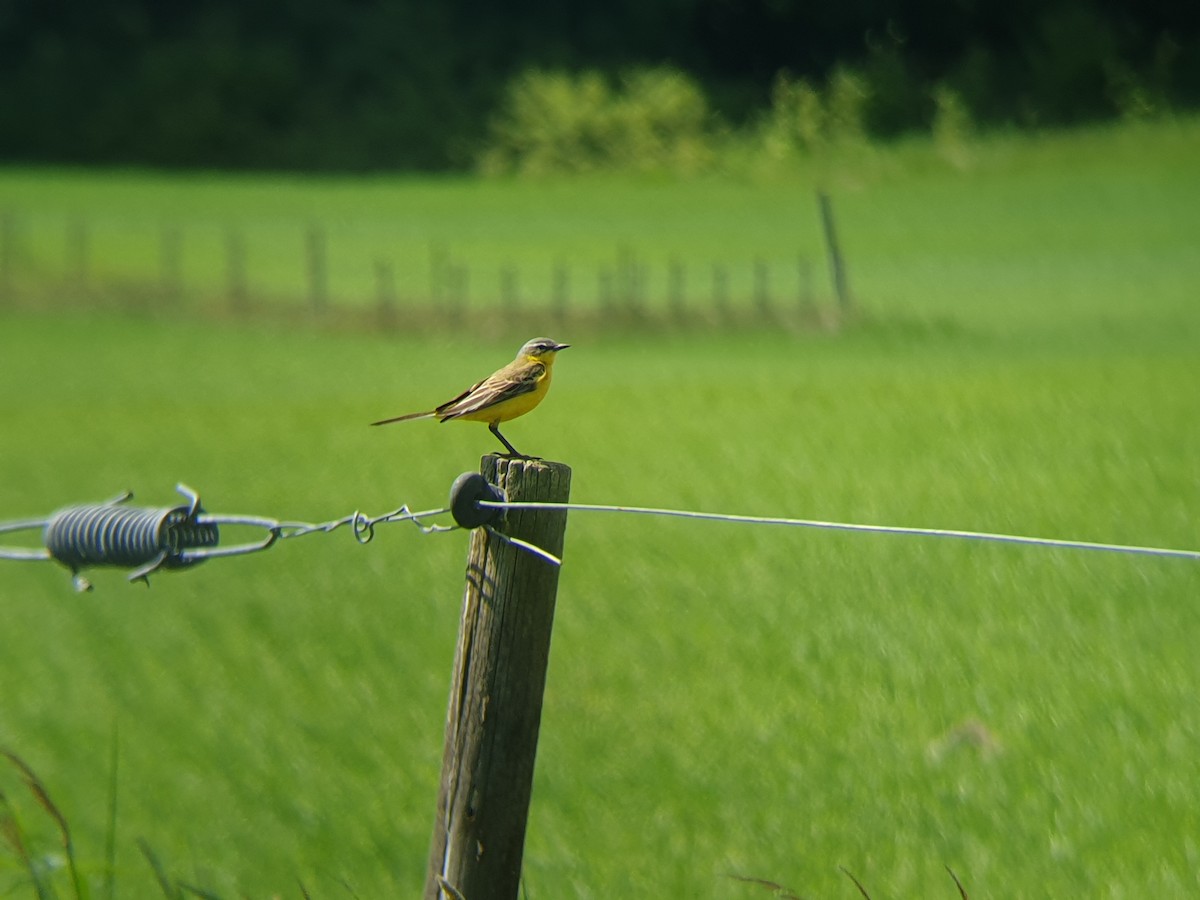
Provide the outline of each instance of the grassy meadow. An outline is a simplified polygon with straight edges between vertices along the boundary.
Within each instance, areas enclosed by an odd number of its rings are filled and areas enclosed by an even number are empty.
[[[877,898],[956,896],[948,865],[973,897],[1193,897],[1200,886],[1199,564],[1187,561],[936,540],[574,513],[570,517],[524,868],[528,897],[766,897],[770,891],[730,876],[766,878],[806,897],[858,897],[843,865]],[[927,143],[882,150],[836,177],[834,195],[862,321],[836,331],[590,331],[552,334],[569,343],[544,406],[504,430],[517,446],[574,467],[573,500],[1200,548],[1200,123],[1185,121],[979,142],[966,170],[943,163]],[[298,538],[250,558],[219,560],[130,587],[120,572],[94,572],[95,592],[78,596],[58,566],[0,561],[0,741],[35,767],[69,820],[86,877],[100,897],[116,742],[116,891],[123,898],[161,894],[136,842],[144,838],[175,878],[220,895],[358,897],[414,896],[424,881],[467,539],[393,524],[362,547],[347,532]],[[353,333],[170,314],[115,315],[65,297],[66,307],[13,302],[0,315],[0,522],[135,490],[137,503],[174,505],[176,481],[198,488],[209,511],[312,520],[442,504],[452,480],[498,446],[481,425],[418,422],[371,430],[364,423],[445,399],[508,359],[524,335]],[[113,224],[92,258],[121,279],[156,272],[154,226],[169,215],[215,235],[236,220],[286,281],[293,238],[318,213],[364,264],[383,246],[424,272],[432,241],[484,266],[514,258],[531,270],[563,253],[595,262],[626,241],[647,259],[821,255],[810,172],[782,182],[739,178],[676,182],[607,178],[562,182],[189,176],[0,171],[0,206],[20,219],[27,258],[48,260],[70,215]],[[0,787],[63,896],[70,896],[55,830],[14,771],[0,770]],[[0,850],[0,897],[34,894],[7,843]],[[32,535],[0,535],[0,545],[33,544]],[[186,262],[199,284],[206,256]]]

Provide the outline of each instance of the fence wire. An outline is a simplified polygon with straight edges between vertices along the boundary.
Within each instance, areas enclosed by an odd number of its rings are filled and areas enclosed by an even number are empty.
[[[128,492],[101,503],[65,507],[44,518],[0,523],[0,534],[41,528],[44,548],[0,547],[0,559],[23,561],[57,561],[71,570],[77,590],[90,590],[91,584],[80,573],[86,567],[105,566],[133,569],[128,580],[148,582],[148,576],[160,570],[184,569],[209,559],[238,556],[263,551],[280,542],[315,533],[329,533],[348,526],[359,544],[371,542],[378,525],[410,521],[424,533],[451,531],[456,527],[425,522],[449,512],[449,507],[412,512],[406,504],[373,518],[357,511],[337,519],[315,523],[248,515],[223,515],[204,512],[196,491],[181,483],[176,487],[187,503],[172,507],[144,508],[124,505],[133,497]],[[220,547],[220,529],[224,526],[259,528],[265,533],[257,540]]]
[[[731,514],[635,506],[596,504],[498,501],[480,500],[478,506],[500,510],[521,509],[534,509],[631,514],[748,524],[798,527],[828,530],[941,538],[949,538],[1061,548],[1200,560],[1200,551],[1107,543],[961,530],[835,522],[809,519]]]
[[[219,515],[203,511],[198,493],[181,483],[176,488],[187,502],[173,507],[142,508],[125,505],[133,495],[126,493],[101,503],[65,507],[46,517],[0,523],[0,534],[41,529],[44,548],[0,547],[0,559],[23,561],[56,561],[70,569],[77,590],[89,590],[92,586],[80,573],[86,567],[106,566],[132,569],[129,580],[148,582],[148,576],[156,571],[188,568],[206,560],[244,555],[266,550],[281,541],[349,528],[358,544],[370,543],[378,525],[409,522],[426,534],[481,527],[497,539],[553,565],[561,565],[561,558],[501,530],[505,512],[512,510],[540,510],[613,513],[746,524],[979,541],[1063,549],[1200,560],[1200,551],[962,530],[838,522],[775,516],[758,516],[638,506],[524,501],[510,501],[498,487],[488,484],[479,473],[465,473],[453,483],[448,507],[414,511],[405,505],[377,516],[368,516],[357,510],[343,517],[317,523],[249,515]],[[261,528],[263,535],[258,540],[220,546],[221,527]],[[454,526],[428,522],[447,513],[453,515]]]

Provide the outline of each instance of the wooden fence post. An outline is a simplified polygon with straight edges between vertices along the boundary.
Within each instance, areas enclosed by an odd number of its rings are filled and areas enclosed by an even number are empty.
[[[769,269],[765,260],[758,258],[754,264],[754,289],[755,305],[760,316],[764,318],[771,318],[771,307],[769,285]]]
[[[840,311],[845,315],[851,312],[852,301],[847,281],[844,262],[838,241],[830,197],[825,191],[818,191],[818,200],[825,238],[833,283]]]
[[[500,273],[501,310],[510,323],[515,323],[520,304],[519,296],[519,278],[518,271],[515,266],[510,264],[502,267]]]
[[[314,223],[306,230],[305,241],[310,305],[313,312],[318,315],[323,314],[328,306],[328,274],[326,258],[326,240],[324,228]]]
[[[227,291],[230,308],[237,314],[244,314],[249,306],[249,294],[247,282],[246,255],[245,240],[239,231],[228,229],[225,236]]]
[[[560,260],[554,264],[552,276],[552,300],[553,314],[560,325],[566,322],[568,313],[570,274],[566,263]]]
[[[606,267],[599,268],[598,277],[599,308],[602,316],[608,319],[615,311],[613,301],[613,277],[611,271]]]
[[[182,295],[183,276],[182,271],[183,238],[180,228],[175,225],[164,224],[160,230],[161,295],[173,304],[178,303]]]
[[[12,214],[8,210],[0,211],[0,305],[7,304],[12,298],[14,277],[13,272],[15,256],[16,228]]]
[[[90,238],[88,222],[81,218],[75,218],[68,224],[67,233],[67,254],[70,277],[74,288],[84,291],[88,290]]]
[[[812,266],[807,257],[800,255],[797,261],[798,287],[798,306],[802,316],[807,316],[812,310],[815,304],[814,300]]]
[[[473,532],[468,559],[465,592],[447,715],[442,771],[424,900],[517,900],[558,579],[558,567],[478,528]],[[488,456],[482,457],[481,472],[489,483],[502,487],[510,501],[566,502],[569,498],[571,469],[562,463]],[[566,522],[565,510],[509,510],[501,531],[561,556]]]
[[[686,283],[686,270],[684,265],[678,258],[674,258],[670,261],[668,273],[668,306],[676,323],[680,323],[685,319],[686,303],[685,297]]]
[[[713,266],[713,306],[721,320],[726,321],[730,319],[731,313],[729,302],[729,284],[728,273],[724,265],[716,262]]]
[[[378,258],[375,262],[376,303],[378,322],[383,329],[394,329],[397,325],[397,296],[393,268],[389,261]]]

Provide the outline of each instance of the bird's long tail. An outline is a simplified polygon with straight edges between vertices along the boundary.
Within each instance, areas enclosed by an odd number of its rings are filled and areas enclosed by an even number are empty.
[[[436,411],[421,412],[403,415],[370,423],[373,426],[388,424],[396,422],[417,419],[430,418],[437,415]]]

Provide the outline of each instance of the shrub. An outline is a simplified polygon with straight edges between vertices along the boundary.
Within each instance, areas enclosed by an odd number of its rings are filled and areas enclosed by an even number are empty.
[[[771,95],[771,108],[763,123],[762,135],[765,152],[773,159],[783,159],[795,151],[814,155],[820,152],[825,142],[827,129],[825,107],[819,91],[804,79],[794,81],[785,71],[776,76]]]
[[[793,81],[785,72],[777,76],[772,92],[771,107],[761,123],[760,134],[762,149],[769,161],[776,163],[785,162],[797,156],[806,156],[820,160],[865,146],[867,142],[865,112],[869,94],[864,79],[850,70],[838,69],[833,73],[823,93],[806,80]]]
[[[851,70],[839,67],[832,75],[827,91],[828,129],[831,140],[835,143],[843,145],[859,145],[866,142],[865,110],[870,96],[865,78]]]
[[[669,68],[631,69],[612,83],[598,72],[569,73],[539,70],[523,72],[508,86],[500,113],[492,123],[489,143],[479,157],[479,169],[488,174],[511,172],[534,175],[610,170],[693,172],[707,165],[711,158],[709,109],[703,93],[685,74]]]
[[[946,85],[939,85],[933,92],[935,110],[932,125],[932,136],[936,150],[941,157],[960,169],[968,167],[970,160],[969,143],[973,126],[970,113],[962,97],[958,92]]]

